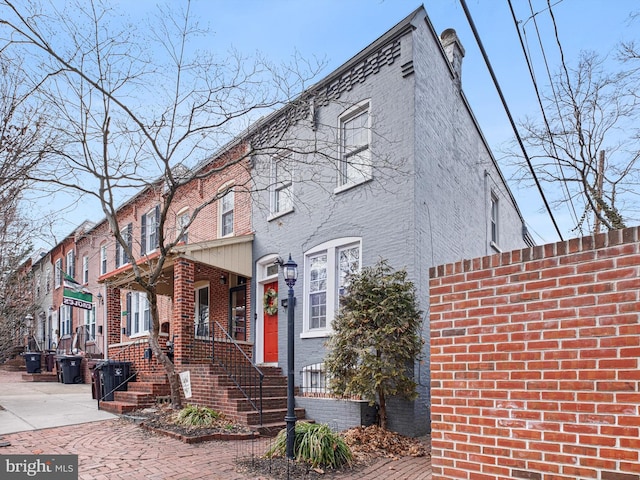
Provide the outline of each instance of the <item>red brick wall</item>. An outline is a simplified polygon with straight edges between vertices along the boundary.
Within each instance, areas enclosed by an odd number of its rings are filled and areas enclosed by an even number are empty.
[[[431,270],[430,296],[431,335],[433,479],[513,479],[558,480],[563,479],[640,480],[640,293],[640,227],[440,266]]]

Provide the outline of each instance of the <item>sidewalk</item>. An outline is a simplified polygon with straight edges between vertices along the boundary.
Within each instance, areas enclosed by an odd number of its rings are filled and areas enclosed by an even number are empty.
[[[189,445],[168,437],[150,433],[133,423],[113,416],[110,420],[94,421],[90,423],[77,423],[73,412],[80,408],[76,400],[55,406],[61,409],[55,416],[59,419],[74,420],[74,424],[52,428],[34,429],[35,421],[29,417],[21,418],[30,428],[18,432],[0,435],[0,445],[4,442],[11,444],[0,448],[0,455],[17,454],[77,454],[79,458],[79,480],[135,480],[142,479],[165,480],[184,480],[215,479],[244,480],[265,478],[242,472],[238,460],[250,460],[251,456],[260,456],[265,450],[270,439],[261,439],[257,441],[215,441]],[[363,470],[339,477],[327,475],[327,479],[370,480],[383,478],[387,480],[432,480],[429,457],[404,457],[397,460],[382,459]],[[11,392],[26,401],[45,385],[21,383],[21,375],[0,371],[0,405],[6,407],[3,401],[11,397],[6,392]],[[75,398],[76,392],[68,393],[63,389],[61,393],[47,395]],[[21,388],[32,392],[27,395],[17,395]],[[37,416],[42,418],[45,408],[44,403]],[[60,385],[60,387],[84,387],[71,385]],[[0,416],[0,425],[4,425],[4,417]],[[81,413],[88,417],[89,413],[83,409]],[[91,401],[90,388],[86,394]],[[46,409],[53,404],[47,403]]]

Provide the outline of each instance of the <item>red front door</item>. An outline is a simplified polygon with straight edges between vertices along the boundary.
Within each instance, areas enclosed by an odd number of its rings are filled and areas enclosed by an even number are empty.
[[[278,281],[266,284],[265,284],[263,288],[264,299],[268,297],[268,302],[276,313],[268,314],[266,306],[263,311],[264,335],[264,363],[276,363],[278,360],[278,316],[277,312],[278,302],[277,294],[278,288]]]

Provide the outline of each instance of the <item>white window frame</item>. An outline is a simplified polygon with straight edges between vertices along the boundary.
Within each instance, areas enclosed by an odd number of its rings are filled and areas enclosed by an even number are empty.
[[[500,209],[499,204],[499,199],[495,192],[491,192],[489,209],[490,219],[489,225],[490,245],[495,249],[499,251],[499,232],[500,228],[499,217],[499,213]]]
[[[145,219],[145,235],[142,240],[145,246],[144,254],[148,255],[153,252],[158,248],[159,218],[158,207],[156,205],[144,215]]]
[[[128,333],[130,338],[146,335],[149,333],[150,327],[150,307],[147,299],[146,292],[139,292],[133,291],[131,294],[131,331]]]
[[[294,211],[293,198],[293,163],[290,157],[272,157],[270,163],[270,220]]]
[[[54,287],[55,289],[59,288],[62,284],[63,277],[63,273],[62,258],[59,258],[55,260],[54,271]]]
[[[338,176],[338,185],[335,192],[343,191],[371,180],[372,176],[371,133],[371,106],[369,100],[365,100],[347,110],[339,117],[339,132],[340,158]],[[354,145],[348,143],[352,136],[366,136],[366,140]],[[353,127],[356,123],[366,119],[366,124]],[[357,158],[357,164],[352,161]],[[350,134],[356,131],[356,135]]]
[[[178,241],[187,244],[188,242],[188,229],[185,229],[181,235],[182,228],[189,224],[190,219],[190,215],[189,208],[187,207],[179,211],[176,217],[176,233]]]
[[[234,234],[235,198],[235,193],[232,187],[225,195],[220,198],[219,205],[219,223],[220,237],[232,236]],[[227,231],[225,227],[225,220],[230,217],[231,219],[231,230]]]
[[[108,245],[104,244],[100,246],[100,274],[103,275],[107,273],[107,246]]]
[[[96,327],[96,308],[95,303],[91,310],[84,310],[84,323],[86,330],[88,333],[88,340],[95,341]]]
[[[47,295],[51,290],[51,272],[50,268],[47,268],[46,272],[45,287]]]
[[[194,332],[195,338],[202,339],[209,339],[211,331],[210,318],[210,301],[211,291],[209,282],[198,282],[194,288]],[[200,300],[200,292],[205,289],[207,290],[207,299],[206,312],[202,307]],[[200,326],[202,326],[202,330],[198,331]],[[202,318],[206,315],[206,319]]]
[[[83,255],[83,268],[82,281],[84,284],[88,284],[89,280],[89,257],[85,255],[84,257]]]
[[[340,272],[340,252],[346,249],[358,248],[358,259],[357,272],[362,268],[362,241],[360,237],[345,237],[332,240],[319,245],[305,252],[304,261],[304,291],[305,307],[303,311],[303,330],[300,337],[307,338],[328,337],[333,331],[331,324],[338,310],[340,295],[344,293],[344,276]],[[313,259],[326,254],[326,278],[324,326],[312,328],[312,311],[311,296],[319,292],[312,292],[311,269],[311,263]]]
[[[75,259],[74,252],[75,251],[71,250],[66,254],[66,266],[65,273],[70,277],[75,280]]]
[[[65,336],[71,336],[72,320],[72,307],[68,305],[60,305],[60,333],[59,338],[63,338]]]

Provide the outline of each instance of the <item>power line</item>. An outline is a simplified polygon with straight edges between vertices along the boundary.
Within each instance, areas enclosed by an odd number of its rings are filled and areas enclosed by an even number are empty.
[[[530,58],[521,34],[511,0],[507,0],[509,5],[513,21],[517,31],[519,40],[534,88],[543,119],[550,141],[559,173],[562,179],[562,184],[566,201],[570,204],[572,214],[576,225],[578,224],[577,215],[567,184],[563,169],[558,160],[558,153],[554,138],[542,101],[538,85]],[[544,10],[534,13],[531,1],[529,3],[532,14],[527,20],[533,19],[534,24],[547,73],[555,99],[556,106],[558,106],[557,95],[552,81],[548,63],[535,17]],[[561,123],[563,120],[558,107],[558,112]],[[551,10],[551,5],[547,8]],[[561,2],[556,2],[556,5]]]
[[[466,0],[460,0],[463,9],[474,36],[498,93],[515,135],[519,145],[525,158],[537,187],[547,211],[555,228],[560,240],[564,240],[541,186],[525,148],[507,104],[490,62],[488,57],[466,4]]]

